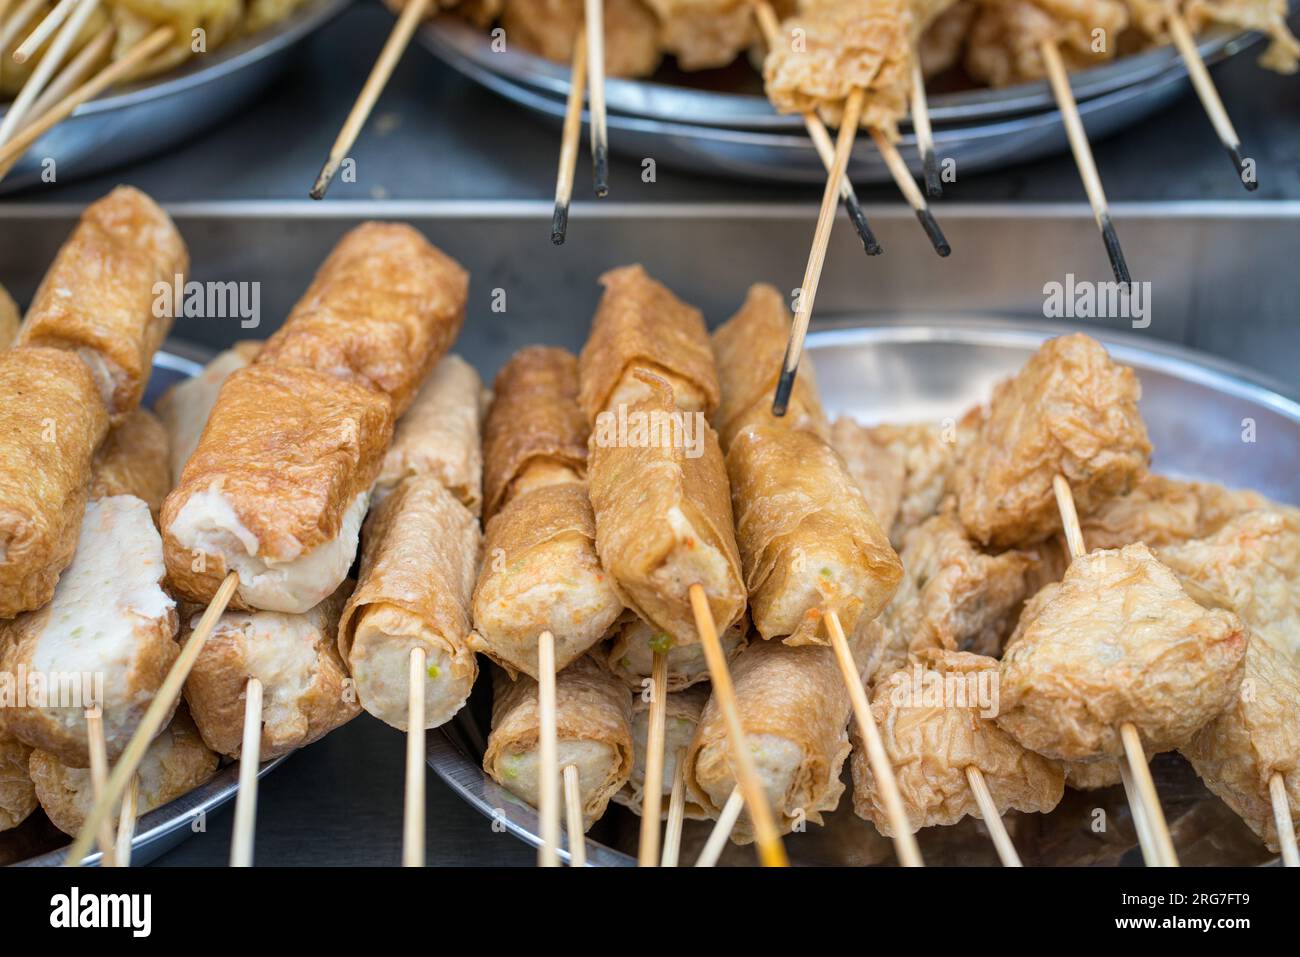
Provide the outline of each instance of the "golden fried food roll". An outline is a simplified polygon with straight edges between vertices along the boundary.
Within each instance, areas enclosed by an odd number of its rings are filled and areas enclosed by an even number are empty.
[[[170,584],[186,599],[201,604],[211,599],[228,571],[238,571],[241,581],[230,607],[300,613],[315,607],[339,587],[353,562],[370,492],[393,430],[391,402],[379,392],[311,370],[257,363],[232,374],[223,387],[199,443],[183,471],[181,483],[165,500],[162,521]]]
[[[473,595],[474,634],[470,646],[511,671],[521,671],[538,678],[537,638],[544,630],[553,633],[556,669],[563,669],[599,642],[623,610],[623,604],[597,556],[595,520],[584,483],[573,482],[536,488],[512,499],[489,521],[486,532],[483,568]]]
[[[666,819],[668,812],[668,797],[671,793],[679,755],[684,758],[694,738],[710,693],[708,685],[696,685],[683,691],[670,693],[665,704],[666,710],[664,748],[662,816]],[[651,704],[643,694],[634,696],[631,726],[634,750],[634,763],[629,781],[612,799],[639,815],[642,811],[644,796],[646,756]],[[684,814],[687,819],[703,820],[709,818],[708,811],[687,797]]]
[[[205,745],[186,708],[178,708],[170,724],[149,744],[138,770],[137,814],[142,815],[186,794],[212,778],[218,767],[218,755]],[[31,753],[30,773],[40,805],[55,826],[68,835],[77,835],[94,802],[94,793],[89,769],[70,767],[61,763],[55,755],[38,750]]]
[[[257,678],[263,685],[262,730],[259,758],[264,762],[310,744],[361,713],[345,665],[336,648],[339,618],[353,583],[347,581],[333,594],[304,614],[261,611],[227,611],[220,617],[186,681],[184,694],[191,716],[206,746],[219,753],[237,759],[242,747],[246,692],[249,678]],[[182,631],[182,644],[201,618],[203,608],[191,608]]]
[[[89,763],[85,710],[97,705],[102,709],[108,759],[113,760],[123,751],[179,652],[174,640],[179,622],[175,603],[162,586],[165,576],[161,542],[146,503],[132,496],[115,496],[91,502],[85,510],[78,547],[48,606],[0,624],[0,672],[27,677],[25,706],[6,708],[0,718],[9,732],[31,746],[52,752],[64,763],[83,768]]]
[[[406,411],[423,381],[457,337],[463,321],[468,291],[468,273],[454,260],[430,244],[417,230],[404,224],[368,222],[353,229],[340,240],[282,326],[265,344],[256,362],[308,368],[382,391],[391,398],[396,416]]]
[[[108,419],[88,368],[74,356],[60,350],[44,348],[16,348],[0,351],[0,619],[45,606],[52,596],[60,574],[73,559],[87,497],[93,454],[108,431]]]
[[[261,347],[259,341],[242,341],[218,355],[206,365],[200,375],[182,381],[168,389],[156,404],[156,410],[168,433],[170,448],[170,465],[173,485],[179,484],[184,466],[194,451],[224,382],[230,374],[252,363]]]
[[[712,416],[721,398],[711,345],[701,312],[677,299],[667,288],[649,276],[639,264],[607,271],[599,278],[605,290],[594,317],[590,334],[579,357],[579,403],[593,426],[599,413],[636,403],[652,392],[636,371],[647,370],[670,384],[675,405],[686,411],[700,411]]]
[[[29,817],[38,805],[35,788],[28,769],[32,748],[17,739],[9,736],[0,727],[0,832],[15,828]]]
[[[686,72],[725,67],[757,42],[760,37],[749,0],[644,0],[659,18],[658,41],[661,48],[675,57],[678,67]],[[779,17],[788,14],[794,6],[792,0],[779,0],[773,4]]]
[[[1260,66],[1284,74],[1295,73],[1300,64],[1300,43],[1287,24],[1288,0],[1183,0],[1175,5],[1182,13],[1192,33],[1197,34],[1209,27],[1219,24],[1243,30],[1259,31],[1270,39],[1269,46],[1257,61]],[[1126,0],[1133,17],[1133,25],[1159,43],[1169,42],[1167,29],[1169,6],[1161,0]]]
[[[672,637],[628,612],[612,628],[612,636],[603,652],[606,667],[634,691],[641,692],[652,673],[654,652],[666,652],[668,676],[668,692],[675,693],[711,678],[701,643],[694,641],[688,644],[677,644]],[[745,649],[749,639],[749,622],[747,614],[718,636],[724,659],[730,662]]]
[[[787,833],[804,820],[821,825],[821,812],[834,810],[845,788],[840,773],[850,751],[847,725],[852,708],[832,649],[820,646],[791,646],[777,642],[755,641],[732,664],[732,676],[740,718],[761,783],[782,832]],[[710,697],[687,757],[687,792],[712,818],[718,815],[736,784],[725,722],[715,699]],[[753,829],[746,813],[741,815],[731,838],[741,844],[753,841]]]
[[[188,271],[188,254],[183,240],[168,215],[143,193],[122,185],[85,209],[76,229],[61,248],[36,293],[19,334],[19,344],[65,348],[78,354],[90,366],[102,398],[114,421],[139,405],[152,370],[153,356],[168,333],[172,321],[170,308],[159,308],[159,283],[170,292]]]
[[[921,62],[923,76],[928,80],[947,71],[958,64],[965,50],[967,36],[981,4],[967,0],[950,3],[945,0],[945,8],[927,24],[923,24],[918,16],[918,28],[923,31],[918,43],[917,54]]]
[[[815,372],[810,361],[802,365],[791,395],[786,415],[779,419],[770,414],[773,397],[782,368],[792,320],[780,293],[769,284],[756,284],[750,287],[745,301],[738,312],[713,332],[712,339],[722,400],[711,419],[724,449],[728,449],[739,431],[751,424],[782,425],[810,431],[823,438],[828,438],[830,429],[818,395]]]
[[[992,720],[998,709],[998,662],[992,658],[962,652],[940,651],[922,657],[875,686],[871,708],[894,772],[912,833],[926,827],[952,825],[967,816],[983,819],[967,776],[967,767],[979,769],[1000,814],[1013,810],[1029,813],[1048,813],[1063,797],[1065,774],[1060,764],[1021,746]],[[852,763],[854,812],[887,836],[895,836],[863,745],[855,730]]]
[[[588,657],[584,656],[556,675],[557,752],[559,769],[574,765],[578,772],[580,799],[586,828],[603,815],[610,800],[628,781],[635,760],[631,729],[631,696],[627,688]],[[538,801],[540,776],[538,686],[533,679],[522,675],[513,681],[501,669],[493,669],[492,727],[484,757],[484,770],[505,789],[536,808]]]
[[[829,442],[844,461],[850,475],[861,492],[868,506],[882,528],[891,532],[891,543],[901,547],[901,541],[892,542],[892,529],[899,515],[907,474],[906,464],[903,455],[895,449],[874,440],[871,430],[846,417],[838,417],[831,426]]]
[[[470,603],[480,558],[481,535],[476,518],[434,478],[429,476],[406,478],[368,517],[358,585],[344,612],[339,631],[339,650],[354,680],[359,701],[368,712],[400,730],[407,730],[410,652],[421,647],[426,655],[425,707],[426,729],[439,726],[454,716],[468,698],[477,674],[477,664],[467,642],[471,628]]]
[[[482,504],[481,381],[475,369],[457,355],[448,355],[441,360],[420,388],[409,409],[396,422],[392,444],[385,456],[374,490],[374,499],[379,502],[407,476],[433,476],[476,516],[480,513]]]
[[[164,499],[172,486],[169,464],[169,449],[167,432],[161,421],[151,412],[138,408],[126,414],[110,432],[94,458],[90,494],[90,500],[119,495],[131,495],[146,502],[156,524]]]
[[[510,41],[547,59],[567,64],[572,61],[572,44],[584,20],[583,0],[505,0],[501,21]],[[655,16],[638,0],[603,0],[603,15],[607,75],[613,77],[644,77],[654,72],[660,61]]]
[[[754,626],[765,639],[780,638],[791,644],[830,643],[824,620],[831,612],[838,614],[845,632],[853,632],[860,615],[873,620],[891,599],[903,574],[902,565],[837,453],[817,435],[777,425],[754,425],[737,434],[726,455],[736,529]]]
[[[1069,482],[1080,516],[1086,516],[1107,499],[1125,493],[1145,475],[1152,448],[1137,406],[1142,390],[1133,369],[1116,364],[1097,341],[1080,333],[1047,340],[1014,377],[999,384],[978,435],[962,455],[953,478],[961,520],[977,542],[999,548],[1028,545],[1044,540],[1062,527],[1052,481],[1059,473]]]
[[[1118,38],[1130,22],[1127,4],[1121,0],[1089,0],[1085,4],[1072,0],[999,0],[995,3],[981,3],[967,39],[965,70],[974,78],[992,87],[1000,87],[1042,79],[1047,74],[1040,47],[1045,40],[1055,43],[1068,70],[1081,70],[1113,59],[1119,51]],[[1098,30],[1111,41],[1103,44],[1094,42]]]
[[[578,403],[578,360],[564,349],[532,345],[516,352],[497,375],[484,428],[484,520],[491,519],[510,497],[543,485],[584,480],[586,476],[588,423]]]
[[[1002,660],[998,724],[1026,747],[1059,760],[1082,761],[1124,756],[1119,726],[1132,721],[1148,753],[1186,745],[1198,729],[1229,707],[1240,687],[1248,633],[1238,616],[1220,608],[1207,609],[1187,595],[1172,571],[1158,561],[1145,545],[1135,544],[1116,550],[1098,550],[1073,560],[1061,583],[1046,586],[1027,604]]]
[[[698,641],[688,595],[691,585],[703,585],[719,633],[739,619],[745,609],[746,595],[733,526],[726,467],[715,435],[701,417],[682,412],[674,405],[671,385],[657,377],[638,370],[642,387],[649,393],[627,412],[628,422],[649,422],[649,433],[637,442],[607,435],[599,422],[590,440],[589,475],[591,501],[595,515],[597,553],[625,605],[682,645]],[[690,423],[691,443],[675,440],[685,438],[684,424]],[[677,430],[674,441],[662,433]]]
[[[6,348],[12,344],[18,332],[20,321],[20,315],[17,305],[4,287],[0,284],[0,348]]]

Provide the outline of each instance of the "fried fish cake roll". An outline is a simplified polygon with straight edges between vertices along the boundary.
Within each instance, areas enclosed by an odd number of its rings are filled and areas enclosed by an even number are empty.
[[[368,222],[346,233],[330,254],[280,330],[267,341],[256,362],[308,368],[381,391],[391,398],[396,416],[406,411],[423,381],[457,337],[463,321],[468,291],[468,273],[455,261],[429,243],[418,231],[404,224]]]
[[[1238,616],[1220,608],[1207,609],[1187,595],[1172,571],[1158,561],[1145,545],[1136,544],[1117,550],[1098,550],[1073,560],[1061,583],[1046,586],[1026,606],[1002,660],[998,724],[1024,746],[1057,760],[1088,761],[1125,755],[1119,729],[1124,722],[1133,722],[1148,754],[1186,745],[1198,729],[1230,706],[1240,687],[1248,633]]]
[[[510,500],[487,524],[483,569],[473,595],[474,634],[470,646],[508,669],[538,677],[537,643],[540,632],[551,631],[555,642],[555,668],[563,669],[599,642],[623,610],[623,604],[597,558],[595,521],[584,483],[569,483],[538,488]]]
[[[873,693],[872,710],[895,775],[912,833],[926,827],[953,825],[966,816],[983,819],[967,776],[967,767],[979,769],[1000,814],[1010,810],[1045,813],[1056,807],[1063,795],[1065,775],[1061,765],[1023,747],[996,724],[998,664],[995,659],[962,652],[941,651],[925,655],[878,684]],[[873,824],[885,836],[895,836],[863,745],[855,731],[852,765],[854,813]]]
[[[683,410],[713,415],[721,398],[711,345],[701,312],[678,299],[670,290],[649,276],[639,264],[607,271],[600,280],[605,290],[594,317],[589,337],[579,357],[580,388],[578,401],[591,424],[602,411],[635,404],[652,392],[636,370],[651,372],[670,384],[675,404]]]
[[[31,746],[52,752],[64,763],[84,768],[89,762],[85,710],[98,705],[102,710],[108,757],[114,760],[126,746],[179,652],[175,640],[179,622],[175,603],[162,586],[165,576],[161,542],[146,503],[132,496],[115,496],[92,502],[86,508],[76,554],[47,606],[0,624],[0,671],[29,678],[26,707],[5,708],[1,718],[9,732]],[[33,695],[33,679],[44,689]]]
[[[694,738],[710,693],[709,686],[697,685],[680,692],[669,693],[666,703],[663,778],[663,794],[666,798],[671,794],[679,753],[683,758]],[[646,756],[651,705],[642,694],[634,697],[631,728],[634,748],[634,763],[628,783],[614,796],[614,800],[640,815],[642,810],[644,796]],[[705,809],[688,798],[685,803],[685,818],[701,820],[709,818]],[[668,809],[666,799],[662,806],[662,815],[666,820]]]
[[[821,812],[834,810],[844,790],[840,772],[850,752],[847,725],[852,707],[832,649],[820,646],[791,646],[777,642],[755,641],[731,665],[740,718],[761,783],[783,834],[803,820],[822,824]],[[719,814],[736,783],[725,722],[715,698],[710,698],[687,757],[687,791],[713,818]],[[748,816],[743,813],[731,837],[738,843],[751,843],[754,835]]]
[[[186,708],[180,706],[168,727],[150,743],[137,771],[138,783],[137,814],[142,815],[182,796],[211,779],[218,769],[219,756],[205,745]],[[65,834],[76,836],[94,803],[94,792],[89,769],[69,767],[48,752],[38,750],[31,753],[30,770],[36,797],[48,817]]]
[[[35,787],[28,770],[29,760],[33,749],[17,739],[6,735],[0,728],[0,832],[15,828],[30,816],[38,804]]]
[[[586,476],[588,423],[578,403],[578,360],[560,347],[528,346],[515,353],[497,375],[484,429],[484,517],[490,520],[509,498],[539,486],[583,480]]]
[[[238,572],[241,581],[230,607],[302,613],[318,605],[341,585],[354,559],[371,489],[393,430],[391,402],[376,391],[311,370],[256,363],[231,375],[222,389],[198,446],[183,471],[181,483],[164,502],[162,522],[170,583],[187,601],[209,602],[229,570]]]
[[[185,683],[184,696],[192,718],[206,746],[230,758],[238,758],[242,744],[247,683],[253,677],[263,684],[262,731],[259,756],[264,762],[312,743],[361,713],[344,664],[336,648],[339,618],[352,586],[350,579],[325,600],[303,614],[261,611],[226,611],[219,619]],[[188,608],[180,641],[184,642],[200,620],[203,608]]]
[[[423,648],[426,658],[425,705],[426,728],[437,727],[451,718],[467,701],[477,674],[477,664],[468,643],[471,626],[470,604],[480,557],[481,535],[477,519],[432,477],[415,477],[404,480],[367,518],[359,582],[345,610],[339,630],[339,650],[355,682],[357,695],[364,710],[401,730],[407,730],[409,661],[412,649]]]
[[[475,515],[480,514],[482,503],[482,475],[483,461],[481,435],[482,383],[475,369],[457,355],[444,356],[421,386],[409,409],[396,422],[392,444],[386,453],[374,490],[375,501],[381,500],[407,476],[433,476]]]
[[[182,381],[168,389],[156,404],[156,410],[168,433],[170,446],[169,458],[173,485],[179,484],[184,466],[195,449],[223,384],[230,374],[252,363],[262,345],[256,341],[243,341],[218,355],[206,365],[199,375]]]
[[[848,417],[839,417],[831,424],[830,444],[844,460],[847,468],[881,527],[891,533],[891,542],[901,547],[901,541],[893,542],[892,531],[901,507],[907,474],[905,459],[897,450],[874,440],[870,430]]]
[[[0,619],[45,606],[52,596],[60,574],[73,559],[86,502],[94,452],[108,431],[108,419],[88,369],[74,355],[43,347],[0,350]]]
[[[591,502],[595,516],[597,554],[626,606],[683,645],[698,641],[687,591],[695,584],[703,586],[719,633],[739,619],[745,609],[746,595],[735,537],[726,468],[715,434],[702,419],[679,411],[673,404],[672,389],[666,381],[643,372],[637,372],[649,394],[628,411],[629,421],[644,421],[657,436],[647,433],[642,441],[622,441],[598,426],[590,439],[589,476]],[[691,445],[664,434],[689,422],[693,432]]]
[[[1119,50],[1119,43],[1096,44],[1094,31],[1101,30],[1106,37],[1118,37],[1130,23],[1128,4],[1119,0],[1001,0],[995,3],[982,3],[968,35],[964,66],[967,73],[982,83],[995,87],[1040,80],[1047,75],[1041,51],[1044,40],[1055,43],[1068,70],[1083,70],[1114,58]]]
[[[17,335],[20,323],[20,315],[17,305],[4,287],[0,284],[0,348],[7,348],[12,344]]]
[[[172,485],[169,467],[169,447],[166,429],[158,418],[147,410],[137,408],[126,414],[110,432],[95,456],[89,496],[91,500],[119,495],[131,495],[146,502],[156,524],[164,500]]]
[[[571,63],[573,42],[584,21],[583,0],[505,0],[501,23],[509,37],[522,48],[556,62]],[[613,77],[643,77],[652,74],[660,63],[661,53],[658,42],[655,16],[638,0],[604,0],[603,10],[607,75]]]
[[[130,187],[119,187],[86,209],[72,235],[61,248],[36,293],[19,334],[19,344],[64,348],[79,354],[92,370],[101,398],[115,420],[139,405],[151,373],[153,356],[170,330],[172,309],[159,307],[158,283],[170,290],[188,271],[188,254],[181,236],[166,213],[143,193]]]
[[[603,815],[611,798],[627,783],[633,766],[634,752],[631,730],[631,695],[627,688],[592,660],[584,656],[556,675],[556,718],[558,767],[574,766],[578,770],[580,798],[586,829]],[[493,669],[492,727],[484,757],[484,770],[507,791],[536,807],[540,790],[538,684],[523,674],[513,681],[501,669]]]
[[[1236,516],[1248,511],[1270,507],[1271,503],[1261,494],[1248,490],[1230,490],[1212,483],[1186,482],[1148,473],[1128,494],[1107,500],[1081,523],[1085,541],[1093,548],[1116,548],[1137,542],[1159,549],[1211,536]]]
[[[802,365],[791,395],[786,415],[779,420],[771,414],[772,399],[782,368],[792,320],[780,293],[768,284],[756,284],[750,287],[745,301],[738,312],[712,333],[712,341],[720,384],[721,402],[711,419],[724,449],[729,448],[735,437],[747,425],[762,424],[791,426],[813,432],[824,439],[829,437],[830,429],[818,395],[815,372],[810,362]]]
[[[846,632],[854,631],[859,615],[874,619],[893,597],[904,569],[838,454],[817,435],[776,425],[753,425],[736,435],[726,456],[737,534],[754,625],[764,638],[783,638],[788,644],[830,643],[824,620],[832,611],[838,615]]]
[[[645,687],[645,680],[652,676],[654,652],[666,651],[668,675],[668,691],[675,693],[711,678],[702,646],[699,642],[676,644],[671,636],[638,618],[635,614],[628,611],[612,630],[613,635],[604,651],[606,666],[632,689],[639,692]],[[742,615],[741,619],[720,634],[719,639],[725,659],[730,663],[748,644],[749,626],[748,616]]]
[[[1035,544],[1060,529],[1060,518],[1052,481],[1059,473],[1069,482],[1079,514],[1084,517],[1108,499],[1126,492],[1145,475],[1152,448],[1137,405],[1142,390],[1133,369],[1116,364],[1097,341],[1080,333],[1047,340],[1015,376],[998,385],[980,432],[961,457],[953,477],[961,520],[977,542],[999,548]]]

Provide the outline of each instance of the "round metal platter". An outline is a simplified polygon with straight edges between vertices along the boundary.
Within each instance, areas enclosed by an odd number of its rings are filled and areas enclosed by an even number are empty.
[[[1300,477],[1293,465],[1300,444],[1300,402],[1283,394],[1283,387],[1208,356],[1132,335],[1121,336],[1086,330],[1105,342],[1114,357],[1138,371],[1143,389],[1141,408],[1155,448],[1153,469],[1164,474],[1256,489],[1279,501],[1300,504]],[[1045,338],[1081,328],[1016,321],[937,319],[833,326],[809,334],[808,352],[816,364],[823,401],[830,415],[850,415],[865,423],[943,420],[987,398],[995,381],[1014,373]],[[1090,792],[1067,791],[1061,805],[1049,815],[1007,814],[1008,828],[1026,865],[1141,865],[1122,787]],[[1182,759],[1170,753],[1153,760],[1153,775],[1183,865],[1266,865],[1274,860],[1249,830],[1221,801],[1209,793]],[[490,681],[481,679],[469,704],[454,721],[429,736],[427,763],[461,797],[519,839],[538,846],[536,810],[494,783],[480,768],[490,711]],[[793,863],[804,865],[894,864],[892,844],[852,813],[848,792],[824,825],[784,838]],[[928,865],[999,864],[983,824],[969,818],[955,826],[925,829],[917,836]],[[639,821],[630,811],[613,803],[587,836],[588,861],[594,865],[633,865]],[[712,822],[685,822],[681,862],[694,861]],[[754,864],[754,848],[730,845],[721,863]],[[1242,420],[1251,418],[1266,442],[1242,444]],[[1099,809],[1104,812],[1105,829],[1095,830]]]
[[[175,70],[108,93],[90,101],[39,139],[0,184],[0,194],[15,191],[41,181],[43,157],[53,157],[57,162],[60,182],[82,177],[160,152],[227,118],[252,100],[288,65],[291,52],[300,41],[341,12],[352,0],[311,0],[284,21],[198,57]]]

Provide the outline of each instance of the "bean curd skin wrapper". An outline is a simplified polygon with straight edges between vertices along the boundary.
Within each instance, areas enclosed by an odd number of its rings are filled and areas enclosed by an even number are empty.
[[[155,524],[159,518],[162,504],[172,485],[169,467],[169,444],[167,432],[160,420],[146,409],[135,409],[125,415],[119,425],[112,429],[94,459],[90,496],[92,500],[118,495],[131,495],[147,503]]]
[[[646,679],[652,676],[654,651],[666,647],[668,692],[675,693],[711,679],[702,643],[674,644],[670,636],[628,611],[611,628],[609,641],[601,651],[606,667],[635,692],[643,691]],[[748,615],[743,616],[718,636],[725,661],[730,662],[748,646],[750,632]]]
[[[12,618],[19,613],[39,608],[50,601],[60,574],[73,559],[87,497],[93,453],[108,432],[108,419],[89,368],[74,355],[58,349],[25,347],[0,351],[0,618]]]
[[[184,467],[196,447],[223,385],[230,374],[252,363],[260,349],[262,343],[250,340],[236,343],[232,348],[219,354],[194,378],[183,380],[169,388],[158,401],[155,408],[167,431],[170,447],[170,465],[173,485],[179,484]]]
[[[28,818],[38,805],[35,789],[28,770],[29,761],[33,748],[6,734],[0,726],[0,833],[16,827]]]
[[[471,626],[471,599],[480,558],[481,537],[477,520],[435,478],[407,478],[367,519],[359,582],[345,610],[339,631],[339,651],[352,673],[361,707],[397,729],[407,731],[410,651],[419,646],[426,654],[425,705],[426,729],[434,728],[451,719],[470,696],[478,667],[468,643]]]
[[[665,739],[662,790],[665,799],[661,804],[661,819],[666,820],[668,815],[667,797],[671,794],[679,752],[684,760],[696,732],[710,693],[709,686],[696,685],[680,692],[670,693],[665,704]],[[634,746],[634,764],[628,783],[614,796],[614,800],[639,816],[644,805],[646,757],[651,705],[644,693],[633,697],[632,731]],[[684,806],[685,818],[693,820],[708,820],[709,814],[703,807],[688,798]]]
[[[186,246],[168,215],[145,194],[130,187],[117,187],[109,195],[87,207],[72,235],[60,249],[34,297],[19,335],[18,344],[57,347],[78,353],[92,367],[102,399],[115,421],[139,405],[151,373],[153,357],[172,325],[170,295],[164,296],[165,308],[160,308],[157,284],[164,283],[169,291],[177,281],[183,283],[189,266]]]

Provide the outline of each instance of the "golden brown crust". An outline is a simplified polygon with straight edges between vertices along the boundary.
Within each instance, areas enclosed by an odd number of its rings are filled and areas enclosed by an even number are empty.
[[[0,730],[0,832],[17,827],[34,811],[38,804],[35,788],[28,769],[32,748],[17,739],[10,737]]]
[[[578,479],[586,476],[588,422],[578,404],[578,360],[564,349],[532,345],[518,351],[499,372],[493,385],[493,397],[484,428],[484,519],[489,521],[510,497],[512,483],[534,462],[549,462],[570,468]]]
[[[108,430],[108,419],[89,370],[75,355],[56,349],[26,347],[0,351],[0,515],[0,618],[11,618],[21,612],[38,608],[50,601],[59,576],[73,558],[87,496],[93,454]]]
[[[463,319],[468,290],[468,275],[459,264],[429,243],[417,230],[403,224],[368,222],[351,230],[335,247],[283,325],[265,344],[256,362],[310,368],[379,390],[391,397],[396,416],[405,411],[421,383],[458,335]]]
[[[981,4],[967,40],[965,69],[974,78],[995,88],[1041,79],[1047,74],[1040,47],[1044,40],[1056,43],[1068,70],[1085,69],[1115,57],[1120,47],[1116,40],[1129,24],[1128,5],[1117,0],[1003,0],[998,3]],[[1111,42],[1096,45],[1094,33],[1100,29]]]
[[[12,344],[18,332],[20,321],[20,315],[17,305],[4,287],[0,284],[0,348],[7,348]]]
[[[506,0],[501,16],[503,26],[511,41],[524,49],[554,61],[567,64],[571,62],[573,41],[583,21],[583,5],[581,0]],[[653,73],[660,62],[660,52],[656,39],[656,21],[639,0],[605,0],[603,7],[607,75],[614,77],[641,77]]]
[[[64,243],[34,296],[19,337],[20,344],[49,346],[73,350],[89,350],[105,360],[112,372],[109,409],[115,419],[139,405],[152,369],[152,358],[172,325],[171,308],[158,308],[156,284],[165,283],[169,289],[189,271],[185,244],[168,215],[141,191],[120,185],[105,197],[87,207],[71,237]]]
[[[892,530],[902,503],[907,471],[904,455],[896,448],[874,439],[872,431],[848,417],[842,416],[833,421],[830,432],[830,443],[844,460],[849,472],[881,527],[887,531]]]
[[[148,504],[156,525],[165,498],[171,487],[168,435],[162,423],[156,416],[144,409],[135,409],[125,415],[120,423],[112,429],[95,456],[89,496],[91,500],[116,495],[132,495]]]
[[[646,686],[646,679],[652,676],[654,650],[667,644],[668,692],[676,693],[711,679],[702,645],[696,641],[690,644],[673,644],[667,636],[629,611],[625,611],[610,629],[608,642],[597,655],[607,668],[634,691],[641,692]],[[723,656],[727,662],[734,660],[748,645],[751,633],[749,618],[747,614],[719,635]]]

